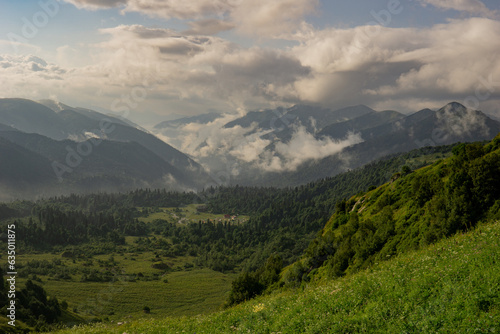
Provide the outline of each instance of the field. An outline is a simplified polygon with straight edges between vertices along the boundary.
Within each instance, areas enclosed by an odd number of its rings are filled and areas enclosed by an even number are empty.
[[[153,221],[156,219],[162,219],[172,223],[186,224],[191,222],[196,223],[209,220],[214,221],[219,221],[232,220],[237,223],[243,223],[249,220],[249,216],[236,216],[229,218],[225,217],[225,214],[213,214],[199,211],[198,209],[199,205],[195,204],[191,204],[184,207],[178,208],[166,208],[166,207],[151,209],[153,208],[137,208],[138,210],[143,212],[147,211],[149,213],[144,217],[139,218],[139,220],[148,223]]]
[[[76,309],[78,314],[98,316],[104,314],[109,320],[136,318],[144,314],[143,309],[146,305],[151,308],[151,317],[164,316],[197,315],[216,311],[220,309],[225,300],[233,275],[222,274],[208,269],[197,269],[197,270],[174,272],[164,276],[161,280],[129,282],[124,278],[119,278],[114,282],[105,283],[89,282],[59,281],[48,280],[43,285],[48,294],[57,296],[59,300],[67,300],[71,310]],[[167,282],[162,281],[167,278]]]
[[[227,297],[235,274],[225,274],[208,269],[190,268],[183,268],[179,267],[190,263],[188,258],[181,258],[173,259],[169,264],[174,265],[175,271],[164,271],[152,268],[152,254],[146,253],[137,255],[135,260],[123,260],[123,256],[115,255],[114,260],[121,271],[116,271],[109,282],[99,282],[83,281],[77,267],[83,265],[79,260],[74,263],[68,259],[61,259],[60,255],[52,255],[48,254],[19,256],[19,263],[25,263],[29,260],[46,261],[52,264],[57,263],[56,270],[68,273],[70,278],[64,279],[55,278],[52,274],[35,276],[38,281],[45,289],[48,295],[57,297],[60,302],[67,301],[69,311],[87,320],[98,319],[110,320],[128,318],[135,318],[143,314],[143,307],[148,306],[151,310],[150,317],[165,316],[196,315],[220,310]],[[98,263],[100,256],[95,256],[92,260],[96,263],[86,269],[97,270],[102,269]],[[27,279],[19,279],[21,287]]]
[[[60,302],[64,301],[68,302],[68,311],[87,320],[97,319],[108,320],[137,318],[144,315],[143,309],[146,305],[152,310],[148,317],[191,315],[203,314],[220,310],[230,290],[232,280],[237,276],[233,273],[225,274],[193,265],[194,257],[185,256],[175,257],[159,257],[152,251],[128,253],[122,250],[106,255],[96,255],[83,258],[73,258],[63,257],[61,253],[51,254],[20,254],[17,259],[20,267],[29,268],[33,272],[19,279],[20,287],[27,280],[26,276],[42,285],[49,296],[56,296]],[[138,237],[127,237],[127,245],[131,245]],[[153,264],[166,264],[168,267],[153,268]],[[92,278],[92,271],[97,278]],[[106,280],[99,281],[102,277]]]
[[[419,251],[409,253],[375,265],[370,269],[343,278],[318,282],[302,290],[284,291],[261,297],[227,310],[208,315],[192,317],[173,317],[136,320],[121,324],[100,324],[90,327],[74,328],[60,333],[174,333],[178,332],[219,333],[247,332],[256,333],[349,333],[360,332],[393,333],[464,333],[468,332],[495,333],[500,332],[500,285],[498,280],[500,276],[500,223],[482,225],[467,234],[460,234]]]

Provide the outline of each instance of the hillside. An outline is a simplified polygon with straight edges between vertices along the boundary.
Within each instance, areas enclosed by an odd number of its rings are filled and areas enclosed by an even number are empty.
[[[421,250],[411,252],[377,264],[354,275],[309,286],[303,290],[284,291],[259,298],[224,311],[204,316],[176,318],[169,317],[161,320],[146,317],[142,319],[130,318],[114,324],[100,324],[75,328],[57,333],[95,333],[127,333],[131,334],[140,333],[228,333],[241,332],[264,333],[342,333],[365,332],[390,333],[421,333],[440,332],[444,333],[495,332],[499,329],[500,317],[500,287],[497,281],[500,276],[500,238],[500,222],[478,226],[474,231],[445,240]]]
[[[471,230],[480,220],[500,218],[500,134],[491,142],[485,145],[477,143],[460,145],[454,148],[452,157],[436,162],[432,165],[412,172],[408,167],[393,176],[391,182],[375,189],[338,203],[336,212],[330,219],[319,236],[311,243],[302,259],[287,269],[282,277],[282,284],[293,286],[312,280],[349,274],[396,255],[428,245],[457,232]]]

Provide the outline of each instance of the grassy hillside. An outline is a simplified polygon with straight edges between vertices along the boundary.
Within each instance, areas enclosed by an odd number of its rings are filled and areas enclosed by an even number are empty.
[[[472,229],[480,220],[500,218],[500,135],[495,140],[485,145],[477,143],[457,146],[452,157],[435,162],[433,165],[413,171],[407,168],[394,175],[391,182],[365,193],[359,194],[346,201],[338,203],[336,211],[318,237],[311,243],[301,260],[285,269],[280,283],[289,286],[299,286],[311,280],[332,278],[355,272],[368,267],[374,263],[411,250],[415,250],[458,232]]]
[[[377,263],[371,268],[346,277],[312,285],[301,290],[290,290],[259,298],[224,311],[205,316],[157,319],[148,319],[129,321],[123,319],[123,324],[102,324],[63,331],[59,333],[174,333],[178,332],[217,333],[249,332],[256,333],[349,333],[358,332],[396,333],[436,333],[497,332],[500,328],[500,285],[498,281],[500,274],[500,222],[481,225],[468,234],[460,234],[427,247],[423,250],[410,252],[387,261]]]

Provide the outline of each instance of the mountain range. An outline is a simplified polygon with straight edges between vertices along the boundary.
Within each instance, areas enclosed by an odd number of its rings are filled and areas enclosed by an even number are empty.
[[[225,118],[217,118],[222,122],[209,124],[200,122],[184,123],[175,131],[188,131],[192,128],[215,127],[212,131],[206,131],[210,136],[206,138],[198,138],[199,144],[190,154],[203,164],[230,174],[232,183],[243,185],[255,185],[294,186],[356,168],[384,156],[428,146],[448,145],[457,142],[467,142],[489,140],[500,132],[500,123],[480,111],[469,109],[457,102],[452,102],[437,110],[424,109],[408,115],[392,110],[376,111],[364,105],[353,106],[338,110],[302,105],[297,105],[290,108],[280,108],[249,112],[245,115],[224,123]],[[191,133],[187,138],[191,140],[195,134]],[[168,132],[163,134],[168,141]]]
[[[24,99],[0,99],[0,187],[2,198],[27,197],[73,192],[108,191],[123,191],[138,188],[202,189],[208,186],[225,184],[291,186],[302,184],[358,167],[384,156],[426,146],[446,145],[451,143],[489,140],[500,132],[500,122],[492,119],[480,111],[468,109],[459,103],[453,102],[437,110],[426,109],[407,115],[392,110],[376,111],[364,105],[353,106],[337,110],[305,105],[248,112],[244,115],[236,117],[212,113],[163,122],[155,126],[150,132],[125,119],[87,109],[71,107],[56,101],[46,100],[37,102]],[[168,144],[171,130],[187,139],[204,132],[206,137],[198,137],[193,150],[184,153]],[[190,147],[184,143],[176,148]]]
[[[89,191],[118,191],[141,187],[171,187],[196,189],[199,185],[207,182],[208,176],[200,165],[189,157],[154,136],[123,120],[93,111],[80,108],[74,108],[52,101],[37,102],[21,99],[0,99],[0,136],[2,143],[0,154],[2,175],[0,179],[5,188],[1,192],[25,196],[29,194]],[[2,158],[8,156],[10,161]]]

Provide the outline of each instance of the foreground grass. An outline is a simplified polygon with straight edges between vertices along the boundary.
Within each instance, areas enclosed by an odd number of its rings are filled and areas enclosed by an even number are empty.
[[[225,311],[203,316],[125,321],[121,324],[100,324],[88,327],[74,328],[60,333],[170,333],[185,332],[208,333],[230,333],[238,331],[256,333],[341,333],[365,332],[376,333],[461,333],[465,332],[496,333],[500,331],[500,223],[479,226],[475,231],[448,239],[421,251],[410,253],[376,265],[371,269],[344,278],[321,283],[314,287],[306,288],[302,291],[287,291],[256,299]]]

